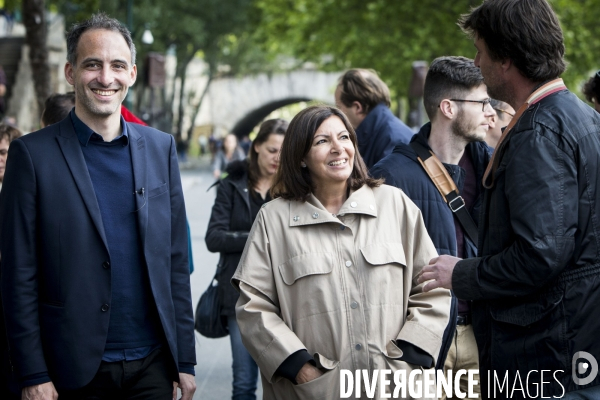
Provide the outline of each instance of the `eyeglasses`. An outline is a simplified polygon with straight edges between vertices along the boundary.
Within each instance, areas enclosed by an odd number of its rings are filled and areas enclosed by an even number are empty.
[[[511,118],[514,117],[515,114],[507,111],[508,110],[506,110],[499,108],[495,108],[493,109],[497,111],[498,112],[502,112],[509,115]]]
[[[492,99],[490,98],[486,98],[488,99],[480,100],[476,100],[456,99],[448,99],[452,101],[463,102],[467,102],[478,103],[482,104],[482,111],[485,111],[485,107],[490,104]]]

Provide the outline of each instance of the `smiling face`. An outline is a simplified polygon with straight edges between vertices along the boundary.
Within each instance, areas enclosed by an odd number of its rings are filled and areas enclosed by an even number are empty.
[[[281,147],[284,139],[284,134],[271,133],[265,142],[253,145],[257,155],[257,162],[261,176],[264,177],[269,177],[275,174],[279,165],[279,159]]]
[[[76,93],[76,100],[75,105],[77,116],[87,123],[94,120],[100,120],[120,115],[120,106],[126,95],[129,87],[135,82],[137,70],[135,65],[131,64],[131,51],[122,35],[117,32],[101,29],[93,29],[83,33],[77,46],[77,56],[76,65],[67,63],[65,67],[65,75],[68,82],[73,85]]]
[[[335,115],[326,119],[319,127],[315,133],[310,150],[305,156],[303,160],[306,165],[312,180],[318,190],[328,187],[338,185],[343,186],[344,190],[348,179],[353,171],[355,150],[350,135],[341,119]]]

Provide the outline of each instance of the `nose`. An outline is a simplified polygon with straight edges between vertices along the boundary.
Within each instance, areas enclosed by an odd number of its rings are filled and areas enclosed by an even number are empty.
[[[344,151],[343,148],[341,141],[338,138],[334,137],[331,142],[331,152],[334,153],[341,153]]]
[[[112,69],[107,65],[102,68],[96,80],[102,85],[106,87],[108,87],[113,83],[114,79],[114,75]]]
[[[486,116],[489,117],[496,117],[497,115],[496,110],[492,107],[493,106],[489,103],[485,105],[484,111]]]

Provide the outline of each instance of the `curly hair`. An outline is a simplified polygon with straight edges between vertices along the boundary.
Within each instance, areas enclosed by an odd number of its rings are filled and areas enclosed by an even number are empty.
[[[585,83],[582,89],[582,91],[585,97],[589,102],[593,102],[600,103],[600,71],[599,71]]]

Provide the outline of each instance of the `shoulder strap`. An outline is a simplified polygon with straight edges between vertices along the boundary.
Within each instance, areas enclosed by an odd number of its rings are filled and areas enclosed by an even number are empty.
[[[411,148],[416,152],[420,163],[442,196],[442,197],[458,220],[468,236],[475,245],[478,245],[478,229],[473,219],[466,208],[464,200],[460,195],[455,183],[449,175],[445,167],[432,151],[426,148],[421,144],[413,140],[410,144]]]

